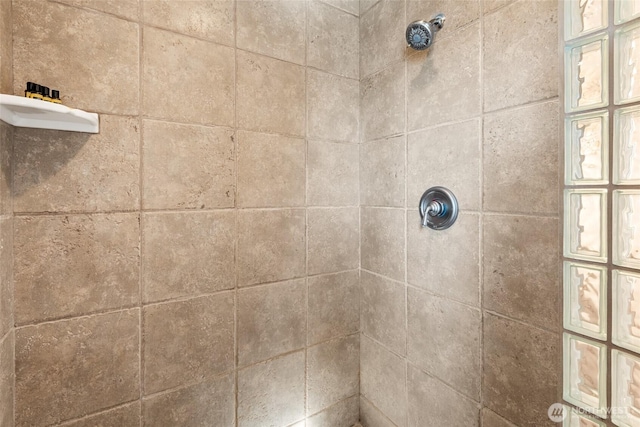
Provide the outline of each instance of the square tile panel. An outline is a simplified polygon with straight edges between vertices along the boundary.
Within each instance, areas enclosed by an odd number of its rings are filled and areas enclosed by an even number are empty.
[[[614,349],[612,352],[612,403],[611,418],[613,423],[618,426],[625,427],[634,427],[640,425],[640,359],[629,354]]]
[[[608,106],[608,37],[605,33],[577,41],[565,47],[565,111],[570,112],[581,111],[589,109]]]
[[[607,190],[588,189],[590,190],[565,190],[564,195],[564,256],[567,257],[599,262],[607,262],[607,240],[606,236],[607,224],[606,212]]]
[[[579,1],[564,1],[565,9],[565,40],[569,40],[607,27],[608,17],[608,2],[605,0],[583,0]]]
[[[607,268],[594,265],[582,264],[564,261],[564,306],[564,328],[596,339],[605,340],[607,336]]]
[[[612,340],[614,344],[635,352],[640,352],[640,274],[625,271],[613,270],[612,274],[613,294],[612,310],[613,310]]]
[[[607,184],[609,180],[608,167],[609,163],[608,132],[608,111],[599,111],[598,112],[569,117],[565,121],[565,185],[589,185]]]
[[[640,190],[616,190],[613,194],[613,263],[617,265],[640,269]]]
[[[640,184],[640,109],[636,106],[616,110],[614,114],[613,160],[613,183],[620,185],[636,185]]]
[[[606,415],[606,345],[565,333],[563,337],[564,344],[563,357],[563,399],[592,413],[602,416]]]

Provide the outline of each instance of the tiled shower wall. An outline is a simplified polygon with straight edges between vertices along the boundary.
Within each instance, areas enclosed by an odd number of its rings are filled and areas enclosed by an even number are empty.
[[[361,261],[362,303],[361,314],[361,421],[368,427],[481,426],[491,427],[555,425],[546,417],[549,405],[558,401],[560,324],[559,314],[558,127],[558,2],[542,0],[496,1],[405,1],[361,2],[360,34],[361,116],[360,129]],[[452,228],[439,232],[421,228],[417,206],[423,191],[436,184],[450,188],[458,198],[462,212]],[[427,54],[407,50],[400,36],[410,21],[432,18],[437,12],[445,12],[447,21]]]
[[[13,217],[11,193],[11,156],[13,133],[13,128],[0,121],[0,426],[13,426],[14,368],[14,331],[12,275],[13,253],[12,235]],[[12,89],[12,53],[11,20],[11,2],[0,1],[0,93],[9,93]]]
[[[15,425],[122,426],[234,425],[251,426],[319,426],[350,426],[358,420],[359,370],[359,336],[358,63],[358,4],[350,1],[310,2],[81,0],[47,1],[13,0],[13,87],[2,91],[21,94],[26,80],[60,89],[64,104],[100,113],[100,135],[16,129],[13,172],[15,264]],[[12,354],[12,335],[2,326],[4,354]],[[9,401],[8,387],[0,380],[0,398]],[[1,380],[9,370],[0,358]],[[10,413],[1,426],[12,426]]]

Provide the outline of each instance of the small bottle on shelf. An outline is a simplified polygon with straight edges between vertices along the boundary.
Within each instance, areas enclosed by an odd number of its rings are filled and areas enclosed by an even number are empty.
[[[32,92],[30,97],[34,99],[36,99],[43,100],[42,93],[41,95],[42,90],[40,85],[33,83],[33,92]]]
[[[58,90],[51,90],[51,102],[59,104],[63,104],[62,103],[60,99],[59,92]]]
[[[25,97],[30,98],[32,98],[34,93],[36,92],[36,87],[35,89],[36,84],[32,82],[27,82],[26,84]]]
[[[50,90],[49,87],[43,86],[41,86],[41,90],[40,92],[42,96],[42,99],[45,101],[51,102],[50,94]]]

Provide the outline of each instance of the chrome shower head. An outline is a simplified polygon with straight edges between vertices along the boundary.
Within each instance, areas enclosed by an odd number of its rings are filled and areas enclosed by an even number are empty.
[[[436,33],[444,26],[445,16],[444,14],[440,13],[428,22],[421,20],[412,22],[407,28],[406,33],[406,39],[408,46],[416,50],[424,50],[430,47],[433,42]]]

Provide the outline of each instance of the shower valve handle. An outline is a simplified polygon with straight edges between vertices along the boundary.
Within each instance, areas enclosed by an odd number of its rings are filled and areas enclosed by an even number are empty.
[[[422,227],[428,227],[435,230],[443,230],[450,227],[456,221],[459,209],[457,200],[451,191],[443,187],[432,187],[425,192],[421,198],[419,205],[419,212],[421,216],[421,223]]]

